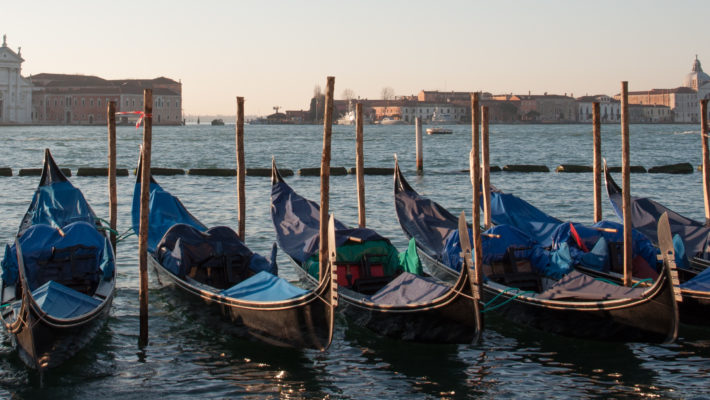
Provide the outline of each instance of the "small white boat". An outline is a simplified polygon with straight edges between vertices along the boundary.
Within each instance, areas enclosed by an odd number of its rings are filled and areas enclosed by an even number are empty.
[[[433,127],[431,128],[427,128],[426,131],[428,135],[439,134],[452,134],[452,130],[448,128],[438,127]]]

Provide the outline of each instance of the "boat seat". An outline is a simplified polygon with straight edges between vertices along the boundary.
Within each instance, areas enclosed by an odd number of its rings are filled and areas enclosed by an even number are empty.
[[[339,261],[335,263],[337,270],[337,281],[339,286],[350,288],[360,293],[367,294],[373,294],[389,282],[393,278],[390,276],[385,276],[384,269],[384,261],[387,255],[378,255],[366,254],[358,261]]]
[[[609,259],[610,271],[618,273],[623,274],[624,264],[624,247],[623,242],[609,242]]]
[[[92,296],[101,279],[101,272],[97,265],[96,261],[98,256],[98,248],[91,246],[85,246],[81,244],[76,245],[60,249],[53,247],[49,258],[37,261],[38,268],[32,272],[33,277],[28,276],[29,280],[31,284],[30,288],[37,288],[49,281],[54,281],[82,293]]]
[[[240,255],[234,256],[227,254],[216,254],[200,262],[192,265],[188,272],[188,276],[197,281],[219,289],[226,289],[248,278],[254,274],[247,266],[244,262],[244,257]]]
[[[490,265],[483,265],[483,274],[489,279],[507,286],[523,290],[531,290],[537,292],[542,291],[542,282],[540,276],[533,269],[529,260],[521,257],[520,253],[530,248],[511,247],[507,249],[502,261],[494,262]]]

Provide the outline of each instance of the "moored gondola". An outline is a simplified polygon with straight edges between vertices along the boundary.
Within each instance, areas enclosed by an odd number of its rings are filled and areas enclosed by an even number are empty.
[[[683,301],[679,305],[681,322],[697,325],[710,325],[710,267],[710,254],[707,250],[710,238],[710,228],[699,222],[683,216],[648,198],[631,196],[631,219],[633,228],[640,231],[654,243],[659,245],[658,228],[658,222],[663,214],[667,214],[676,254],[678,274]],[[616,214],[621,218],[622,190],[613,179],[605,163],[604,170],[607,193]]]
[[[106,232],[79,189],[75,188],[58,167],[47,148],[44,157],[44,165],[39,185],[19,228],[14,245],[6,247],[2,267],[1,315],[3,323],[21,360],[28,366],[41,372],[60,365],[85,347],[100,331],[110,310],[115,291],[116,273],[113,250]]]
[[[482,295],[485,305],[482,312],[495,312],[514,322],[553,333],[582,338],[615,341],[669,342],[676,339],[678,326],[678,314],[674,289],[667,267],[652,286],[640,288],[626,288],[600,281],[577,271],[562,271],[546,270],[550,254],[517,229],[506,226],[497,226],[483,234],[482,240],[485,281],[482,286]],[[419,195],[406,181],[397,164],[395,164],[394,188],[396,213],[404,232],[415,241],[418,252],[432,274],[445,281],[452,281],[460,262],[454,243],[458,241],[457,219],[447,210],[431,200]]]
[[[334,311],[337,301],[334,277],[327,270],[322,281],[316,284],[312,290],[306,290],[290,283],[277,275],[274,245],[270,260],[249,250],[233,230],[225,226],[208,228],[188,212],[180,200],[166,191],[151,177],[150,186],[150,207],[148,240],[149,264],[157,273],[161,284],[172,284],[201,307],[213,309],[231,323],[231,329],[239,335],[283,347],[326,349],[331,343],[333,331]],[[132,215],[134,231],[138,232],[139,226],[141,182],[139,177],[135,186]]]
[[[339,221],[334,221],[336,247],[336,273],[338,281],[339,301],[338,308],[355,323],[381,335],[403,340],[432,343],[472,343],[478,341],[481,328],[477,315],[469,273],[464,269],[453,278],[453,285],[442,284],[435,279],[423,275],[419,261],[412,247],[400,257],[389,241],[372,230],[363,228],[349,229]],[[278,244],[291,259],[303,280],[312,284],[316,283],[319,241],[319,205],[297,194],[283,179],[272,163],[272,188],[271,211]]]

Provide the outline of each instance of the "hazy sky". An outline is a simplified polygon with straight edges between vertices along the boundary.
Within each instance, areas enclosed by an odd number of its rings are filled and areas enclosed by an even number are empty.
[[[364,98],[379,98],[383,87],[392,87],[396,95],[416,94],[421,90],[485,91],[499,93],[612,94],[619,93],[620,81],[629,80],[629,91],[677,87],[691,67],[696,53],[710,73],[710,0],[638,1],[634,0],[562,1],[412,1],[193,1],[125,1],[116,2],[7,0],[0,3],[0,34],[8,34],[8,45],[15,51],[22,46],[23,76],[44,72],[95,75],[109,79],[169,77],[183,82],[183,102],[185,114],[235,114],[236,96],[246,97],[246,115],[273,113],[273,105],[288,109],[306,109],[316,84],[324,88],[327,75],[335,76],[335,99],[340,99],[345,88]]]

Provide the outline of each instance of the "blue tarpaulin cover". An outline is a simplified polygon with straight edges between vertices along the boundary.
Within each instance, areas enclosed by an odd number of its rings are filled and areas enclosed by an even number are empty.
[[[95,222],[94,214],[81,192],[68,181],[54,182],[46,186],[39,186],[34,195],[31,203],[30,210],[34,210],[29,220],[32,225],[39,224],[46,224],[55,227],[63,227],[73,222],[83,221],[93,225]]]
[[[263,271],[219,293],[222,295],[229,297],[253,301],[280,301],[301,296],[309,292],[308,291],[293,285],[282,278],[276,276],[265,271]]]
[[[20,236],[19,241],[22,251],[28,285],[32,291],[50,280],[70,280],[74,277],[82,276],[97,284],[101,276],[108,278],[113,277],[114,263],[108,240],[95,227],[94,223],[80,222],[74,222],[62,228],[63,236],[57,228],[44,224],[33,225]],[[15,245],[7,247],[2,264],[3,272],[3,279],[8,285],[17,282],[18,269]],[[81,261],[67,261],[69,265],[65,268],[48,270],[46,264],[54,265],[60,262],[61,249],[75,248],[74,254],[86,257]]]
[[[74,318],[90,312],[100,305],[101,301],[84,294],[53,281],[49,281],[31,292],[34,299],[43,311],[52,316],[58,318]]]
[[[158,243],[169,229],[174,225],[178,223],[186,224],[192,226],[201,231],[207,230],[207,227],[189,213],[179,199],[163,189],[159,184],[151,181],[149,191],[150,195],[149,206],[149,216],[148,251],[155,252]],[[134,192],[132,210],[132,225],[134,231],[138,234],[140,223],[140,201],[141,183],[137,182],[134,188]]]
[[[575,262],[579,262],[582,255],[571,232],[570,224],[573,224],[576,231],[587,249],[593,249],[600,238],[604,237],[607,243],[618,242],[623,242],[623,224],[607,221],[601,221],[589,227],[579,223],[563,222],[545,213],[524,200],[512,195],[495,190],[491,192],[492,201],[491,212],[493,222],[497,224],[508,223],[523,231],[542,246],[557,250],[562,243],[570,244],[570,251]],[[647,264],[657,270],[657,257],[658,251],[650,240],[641,232],[635,229],[632,232],[632,257],[641,256]],[[602,228],[613,229],[617,232],[610,232],[594,228]]]
[[[537,298],[544,299],[567,300],[589,300],[593,301],[629,298],[642,298],[647,289],[642,287],[636,288],[630,288],[600,281],[578,271],[572,271],[556,282],[547,290],[535,296]]]
[[[664,212],[668,213],[669,224],[672,235],[679,235],[683,240],[688,257],[694,257],[698,256],[706,259],[710,259],[707,249],[706,243],[710,238],[710,227],[706,227],[703,223],[688,218],[673,211],[649,198],[630,196],[631,202],[631,219],[633,227],[648,237],[652,242],[657,243],[657,226],[659,218]],[[624,218],[621,211],[622,199],[622,190],[607,171],[606,176],[606,184],[608,196],[615,212],[619,218]]]
[[[211,267],[215,263],[219,264],[228,263],[234,270],[235,278],[239,276],[248,276],[247,267],[256,272],[264,270],[277,274],[276,265],[266,261],[264,257],[255,254],[245,245],[241,241],[236,233],[231,228],[224,226],[212,227],[204,233],[193,226],[184,224],[174,224],[165,234],[157,246],[156,255],[161,265],[180,278],[184,279],[190,268],[197,265],[204,267]]]
[[[279,246],[293,259],[302,265],[312,256],[319,251],[320,219],[320,205],[299,195],[288,185],[284,182],[276,182],[272,187],[271,197],[272,201],[271,214]],[[373,230],[365,228],[349,228],[336,219],[335,224],[336,247],[338,247],[354,239],[358,242],[382,241],[392,246],[389,240],[379,235]]]
[[[686,289],[700,291],[710,291],[710,267],[701,272],[693,278],[681,284],[681,288]]]
[[[552,234],[562,222],[559,220],[543,212],[526,201],[514,195],[504,193],[492,187],[491,194],[491,218],[494,224],[498,225],[507,224],[518,228],[544,247],[550,247],[552,244]]]
[[[404,271],[373,295],[369,297],[369,300],[375,303],[383,305],[409,305],[419,303],[428,303],[446,293],[450,290],[449,286],[445,285],[430,277],[424,277],[415,275]]]

